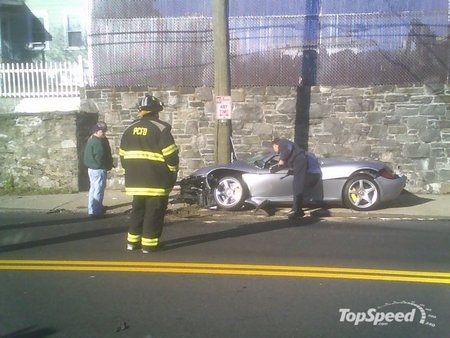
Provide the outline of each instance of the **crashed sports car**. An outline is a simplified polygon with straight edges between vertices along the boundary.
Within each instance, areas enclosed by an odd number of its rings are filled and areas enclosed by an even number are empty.
[[[205,207],[211,207],[216,206],[221,209],[238,210],[247,205],[252,205],[257,208],[270,204],[276,205],[293,204],[292,189],[293,177],[288,167],[275,173],[270,173],[270,168],[278,163],[279,155],[273,152],[267,151],[258,154],[246,160],[235,160],[231,163],[200,168],[187,177],[178,182],[180,189],[179,199],[190,204],[198,204]],[[346,158],[317,158],[319,170],[315,172],[308,172],[306,176],[306,190],[304,196],[304,204],[338,204],[359,211],[377,209],[383,202],[397,198],[405,186],[407,177],[395,174],[391,168],[382,162],[350,159]],[[307,152],[308,160],[315,155]]]

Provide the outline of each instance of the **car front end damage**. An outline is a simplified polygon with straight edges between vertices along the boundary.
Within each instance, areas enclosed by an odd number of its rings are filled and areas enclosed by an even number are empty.
[[[202,207],[206,207],[211,205],[213,200],[211,186],[209,181],[208,183],[208,178],[204,176],[189,176],[176,183],[180,186],[180,192],[177,200],[183,201],[184,203],[191,204],[197,204]]]

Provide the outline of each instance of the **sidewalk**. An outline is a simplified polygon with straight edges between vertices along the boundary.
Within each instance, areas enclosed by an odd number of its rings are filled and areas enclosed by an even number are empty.
[[[325,217],[390,218],[433,219],[450,220],[450,194],[442,195],[437,195],[427,194],[417,195],[407,192],[403,192],[398,199],[390,202],[378,210],[360,212],[338,207],[313,209],[309,211],[313,216]],[[19,210],[38,211],[50,213],[69,212],[82,213],[87,214],[87,191],[73,194],[40,195],[30,196],[0,196],[0,211],[11,210]],[[131,202],[132,198],[120,190],[106,190],[105,194],[104,203],[107,209],[107,214],[118,214],[126,212],[131,209]],[[168,209],[178,209],[189,208],[189,206],[182,204],[171,204]]]

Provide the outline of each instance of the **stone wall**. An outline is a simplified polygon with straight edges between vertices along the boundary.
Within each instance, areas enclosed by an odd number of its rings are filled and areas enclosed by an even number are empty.
[[[447,84],[405,87],[387,86],[357,88],[313,87],[309,96],[310,104],[308,114],[308,148],[320,156],[337,156],[380,160],[390,163],[393,169],[408,176],[407,189],[412,192],[450,193],[450,88]],[[129,88],[101,89],[86,89],[85,95],[90,105],[98,107],[99,115],[110,127],[109,135],[116,158],[122,131],[136,117],[136,102],[147,92],[161,98],[166,106],[160,117],[173,125],[173,134],[180,149],[180,177],[184,177],[197,168],[214,163],[215,125],[215,106],[212,88],[188,88],[161,90],[154,88]],[[238,156],[243,158],[270,146],[270,141],[276,136],[293,139],[295,134],[297,95],[297,88],[283,87],[238,88],[232,91],[233,107],[232,133]],[[110,186],[119,186],[123,183],[120,165],[110,175]]]
[[[244,88],[232,90],[233,108],[232,134],[238,157],[243,158],[270,146],[270,141],[277,136],[293,139],[297,129],[306,132],[309,149],[320,156],[337,156],[380,160],[390,163],[393,169],[408,176],[407,189],[412,192],[450,193],[450,85],[428,85],[407,87],[387,86],[360,88],[312,87],[307,97],[302,96],[302,100],[309,102],[302,118],[296,117],[297,103],[297,88],[285,87],[267,87]],[[123,185],[123,172],[119,162],[118,149],[123,131],[136,117],[138,99],[146,93],[150,93],[160,98],[165,104],[165,110],[159,116],[173,126],[173,134],[181,154],[180,177],[184,177],[199,167],[214,163],[215,133],[215,106],[212,88],[182,88],[164,89],[141,87],[127,88],[87,88],[83,90],[80,111],[75,113],[11,114],[0,115],[0,184],[12,176],[22,183],[33,184],[43,187],[70,187],[85,190],[87,177],[84,168],[79,160],[90,125],[98,119],[106,122],[109,128],[108,133],[116,166],[109,174],[108,187],[122,189]]]
[[[78,191],[78,177],[77,132],[77,113],[44,113],[36,114],[16,113],[0,114],[0,189],[7,185],[24,188],[70,189]]]

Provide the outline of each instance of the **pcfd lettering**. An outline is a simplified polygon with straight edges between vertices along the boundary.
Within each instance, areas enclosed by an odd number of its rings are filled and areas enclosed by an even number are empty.
[[[133,130],[133,135],[143,136],[147,135],[147,128],[139,127],[135,127]]]

